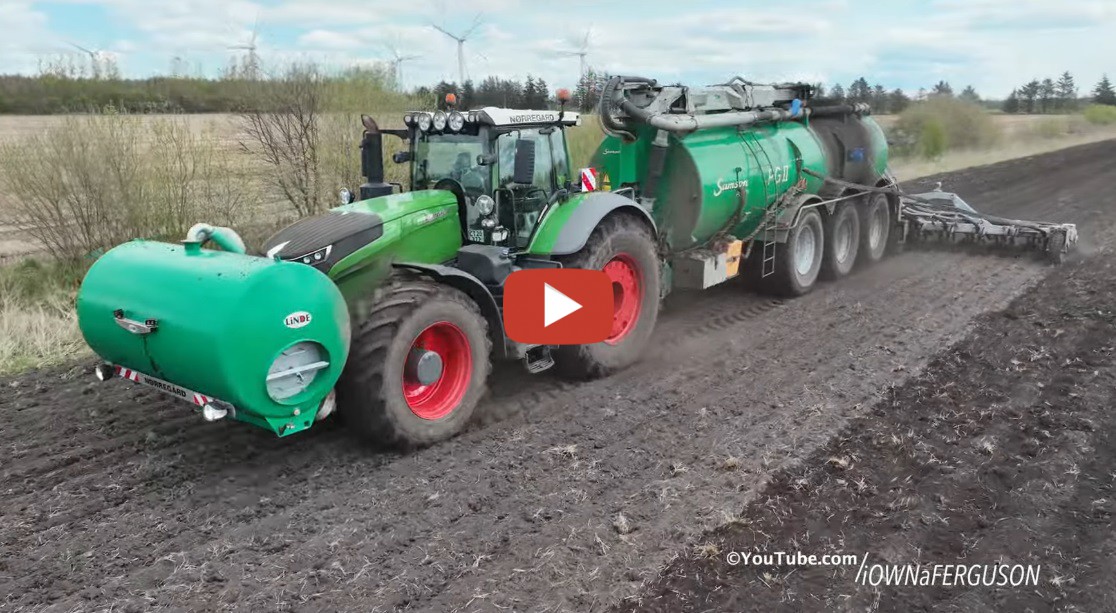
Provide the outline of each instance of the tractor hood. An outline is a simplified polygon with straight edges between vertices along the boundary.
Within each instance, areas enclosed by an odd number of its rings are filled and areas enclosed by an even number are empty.
[[[266,241],[264,251],[268,257],[310,265],[324,272],[355,252],[383,237],[385,225],[413,214],[456,206],[456,198],[451,192],[426,190],[415,192],[388,195],[348,204],[319,215],[304,218],[281,230]]]

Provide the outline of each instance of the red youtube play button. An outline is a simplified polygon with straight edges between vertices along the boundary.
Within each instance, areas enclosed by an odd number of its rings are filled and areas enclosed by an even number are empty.
[[[598,343],[609,337],[613,318],[613,298],[612,281],[602,271],[573,269],[537,269],[518,271],[509,276],[505,285],[504,302],[505,329],[508,337],[519,343],[546,345],[575,345]]]

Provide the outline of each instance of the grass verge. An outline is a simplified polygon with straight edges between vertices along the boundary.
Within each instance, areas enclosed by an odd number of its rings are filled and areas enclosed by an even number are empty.
[[[44,263],[31,258],[16,264],[0,267],[0,375],[60,363],[87,354],[88,350],[81,337],[74,308],[74,297],[83,272],[80,267],[58,263]]]

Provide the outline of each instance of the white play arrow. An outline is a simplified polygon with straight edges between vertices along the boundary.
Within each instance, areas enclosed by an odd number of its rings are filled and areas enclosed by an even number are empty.
[[[548,284],[544,283],[544,327],[548,327],[558,321],[583,308],[583,306]]]

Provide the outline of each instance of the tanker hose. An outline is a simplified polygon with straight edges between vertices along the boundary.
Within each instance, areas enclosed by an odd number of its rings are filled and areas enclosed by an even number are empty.
[[[186,242],[202,244],[211,240],[225,251],[241,254],[246,253],[246,245],[240,236],[232,229],[225,227],[215,227],[208,224],[199,223],[191,227],[187,233]]]
[[[636,140],[636,136],[613,118],[612,109],[618,89],[625,77],[615,76],[608,80],[602,91],[599,104],[598,116],[603,130],[608,134],[619,137],[626,142],[632,142]]]

